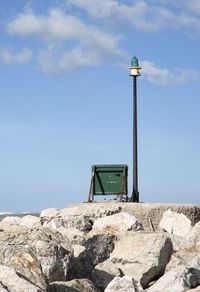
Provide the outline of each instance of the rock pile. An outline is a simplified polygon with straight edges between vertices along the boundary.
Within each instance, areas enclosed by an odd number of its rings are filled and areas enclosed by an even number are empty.
[[[200,222],[193,225],[190,219],[183,214],[175,212],[169,209],[164,212],[156,230],[146,230],[142,221],[138,220],[135,215],[125,210],[117,203],[110,205],[105,203],[100,205],[94,204],[85,204],[83,209],[78,206],[61,209],[47,209],[41,212],[40,217],[27,215],[21,218],[12,216],[4,218],[0,223],[0,292],[37,292],[41,291],[56,292],[78,291],[83,292],[121,292],[169,292],[200,291]]]

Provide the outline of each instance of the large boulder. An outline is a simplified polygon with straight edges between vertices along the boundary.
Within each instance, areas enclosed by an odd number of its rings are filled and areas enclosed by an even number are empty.
[[[0,226],[1,230],[0,235],[0,264],[5,265],[14,269],[18,273],[32,282],[38,284],[36,285],[42,289],[46,286],[46,282],[51,282],[57,280],[64,280],[68,279],[73,259],[73,251],[68,240],[64,238],[60,233],[46,228],[40,228],[32,229],[21,226],[6,224],[8,223],[1,223]]]
[[[194,288],[198,286],[200,283],[200,271],[196,269],[192,268],[188,268],[184,266],[180,266],[171,270],[166,273],[153,285],[146,291],[151,292],[159,292],[157,291],[169,292],[173,291],[182,292],[188,291],[190,288]]]
[[[81,292],[96,292],[96,290],[93,284],[90,280],[86,279],[73,279],[73,280],[66,282],[55,282],[51,284],[50,285],[50,292],[68,292],[72,291]]]
[[[39,217],[31,215],[26,215],[22,217],[16,216],[7,216],[1,220],[1,223],[7,223],[15,225],[19,225],[29,227],[31,228],[36,227],[40,227],[41,225]]]
[[[169,233],[177,236],[184,237],[182,238],[188,237],[192,229],[191,221],[183,214],[181,214],[174,212],[169,209],[164,213],[160,222],[160,229]]]
[[[122,292],[140,292],[144,290],[139,286],[137,282],[129,276],[123,276],[122,278],[118,277],[116,277],[110,282],[105,290],[105,292],[117,292],[115,291]]]
[[[47,209],[42,211],[40,217],[41,224],[45,227],[46,227],[57,230],[71,241],[71,244],[82,244],[84,243],[86,239],[85,238],[86,234],[92,229],[93,222],[87,214],[77,213],[70,212],[70,209],[56,209],[50,208],[52,209]]]
[[[110,259],[107,259],[107,260],[95,266],[94,270],[92,275],[97,287],[104,289],[105,289],[112,280],[116,277],[123,277],[124,275],[121,269],[116,266]]]
[[[95,266],[109,258],[111,252],[113,251],[115,239],[116,239],[114,235],[108,234],[98,234],[98,235],[91,236],[93,237],[87,239],[87,240],[84,244],[84,250],[78,254],[77,258],[75,258],[74,272],[74,276],[75,275],[79,277],[91,277],[91,274]],[[79,245],[79,250],[81,249]]]
[[[18,292],[25,291],[34,292],[43,291],[47,291],[47,286],[44,282],[42,286],[41,284],[43,283],[36,282],[35,284],[34,279],[35,278],[30,278],[25,275],[21,274],[14,269],[4,265],[0,265],[0,291],[3,292],[13,291]]]
[[[94,221],[94,224],[92,228],[94,232],[94,230],[95,230],[107,231],[113,230],[117,233],[121,233],[119,232],[134,230],[134,231],[143,230],[142,224],[132,215],[126,212],[122,212],[120,213],[119,213],[104,217],[98,219]]]
[[[113,263],[117,269],[112,268],[113,272],[116,271],[120,271],[124,275],[128,275],[140,282],[143,288],[145,289],[151,281],[163,275],[166,266],[170,259],[173,249],[171,241],[168,236],[164,233],[145,233],[141,232],[137,233],[133,232],[127,232],[115,243],[115,247],[113,251],[110,255],[109,261]],[[94,275],[98,275],[97,277],[99,282],[103,282],[104,273],[102,267],[99,274],[98,267],[95,267]],[[108,277],[109,272],[105,270],[105,277]]]
[[[167,272],[168,271],[178,266],[184,265],[188,267],[191,267],[196,268],[200,270],[200,245],[193,245],[179,250],[176,252],[174,252],[172,257],[166,268]]]
[[[1,220],[1,223],[7,223],[17,225],[19,225],[21,221],[21,218],[17,216],[7,216]]]
[[[19,225],[24,226],[31,228],[35,227],[39,227],[41,226],[39,217],[31,215],[27,215],[22,217],[20,223],[19,221]]]

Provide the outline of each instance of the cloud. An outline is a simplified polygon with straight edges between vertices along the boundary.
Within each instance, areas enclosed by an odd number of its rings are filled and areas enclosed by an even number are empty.
[[[53,43],[71,40],[72,41],[78,41],[85,45],[91,44],[95,44],[98,49],[99,47],[105,51],[111,51],[116,50],[118,43],[118,37],[114,36],[113,34],[109,34],[92,25],[88,25],[81,20],[74,16],[65,14],[59,9],[51,9],[48,15],[37,15],[30,11],[23,13],[18,16],[12,21],[7,24],[7,29],[8,33],[12,35],[27,36],[33,36],[38,37],[47,42]]]
[[[135,29],[140,31],[147,32],[155,32],[161,29],[170,27],[171,29],[179,27],[180,28],[194,28],[200,31],[200,19],[194,14],[200,14],[200,5],[199,0],[182,0],[176,1],[164,0],[155,0],[150,5],[149,1],[140,0],[136,0],[129,5],[119,0],[83,0],[66,0],[66,2],[72,6],[75,6],[85,11],[92,17],[96,19],[113,19],[117,21],[125,21]],[[179,9],[172,10],[172,6],[177,6]]]
[[[34,38],[42,43],[43,48],[36,52],[36,58],[41,69],[46,72],[55,74],[66,73],[78,68],[90,66],[96,66],[105,62],[112,63],[124,62],[127,58],[128,53],[123,51],[120,47],[121,36],[120,25],[117,25],[114,29],[115,33],[109,33],[109,26],[105,26],[104,20],[109,21],[117,21],[114,23],[126,23],[134,29],[145,32],[156,32],[163,28],[197,28],[200,32],[200,20],[196,16],[199,6],[197,0],[173,0],[154,0],[150,1],[142,0],[129,1],[115,0],[65,0],[67,4],[71,6],[70,14],[58,8],[50,8],[47,14],[37,14],[30,9],[18,15],[6,25],[6,30],[11,36],[16,35],[24,38],[29,37]],[[147,61],[143,61],[143,74],[148,81],[161,85],[177,83],[182,83],[191,80],[199,79],[199,75],[196,71],[190,70],[176,70],[172,72],[169,69],[157,67],[153,62]],[[17,62],[22,63],[27,61],[31,58],[31,53],[28,49],[24,49],[16,54],[10,54],[12,52],[0,50],[0,59],[7,63]],[[192,3],[195,3],[196,11],[196,15],[191,7]],[[91,17],[85,16],[84,11]]]
[[[148,16],[154,11],[151,11],[151,6],[146,3],[146,2],[142,0],[138,1],[134,1],[133,5],[127,5],[122,2],[123,1],[109,0],[104,1],[100,0],[84,0],[86,1],[78,0],[67,0],[67,4],[78,7],[84,10],[91,16],[94,18],[103,19],[108,18],[106,19],[110,19],[121,20],[126,21],[137,29],[144,31],[152,31],[157,30],[157,24],[152,22]]]
[[[153,62],[147,61],[146,62],[145,60],[141,62],[142,68],[142,75],[150,82],[159,85],[166,85],[181,84],[187,82],[191,80],[200,80],[200,76],[199,72],[193,70],[177,69],[174,71],[164,68],[160,68],[156,66]]]
[[[31,59],[32,55],[32,53],[30,49],[25,48],[20,51],[21,52],[14,53],[9,50],[0,48],[0,61],[5,63],[8,64],[22,64],[26,63]]]
[[[20,14],[13,20],[7,24],[7,29],[8,33],[12,35],[27,36],[32,36],[39,37],[44,40],[48,42],[64,41],[68,39],[77,39],[81,35],[85,33],[85,25],[79,20],[73,16],[69,15],[65,15],[61,10],[57,9],[52,9],[49,11],[49,15],[37,15],[32,11],[28,11]]]
[[[89,25],[74,16],[66,14],[59,9],[51,9],[47,15],[37,15],[32,11],[25,12],[19,15],[7,24],[7,30],[10,35],[14,35],[39,38],[47,44],[47,48],[43,50],[39,53],[38,60],[41,68],[47,72],[53,73],[66,72],[84,66],[96,65],[106,60],[111,60],[116,56],[121,56],[125,53],[119,48],[119,37],[114,35],[115,34],[108,33],[93,25]]]
[[[78,68],[88,66],[94,65],[98,65],[99,63],[99,56],[98,56],[93,52],[92,51],[88,52],[85,51],[77,48],[74,49],[69,51],[66,51],[62,53],[57,55],[53,50],[45,50],[41,51],[38,57],[38,61],[42,70],[48,73],[60,74],[61,73],[67,73]]]

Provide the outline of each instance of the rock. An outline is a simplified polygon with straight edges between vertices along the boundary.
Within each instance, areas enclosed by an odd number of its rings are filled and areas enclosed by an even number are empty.
[[[115,247],[109,258],[115,265],[124,275],[129,275],[137,281],[141,281],[140,282],[144,290],[152,280],[163,275],[166,266],[170,259],[173,249],[171,241],[168,236],[164,233],[146,233],[138,232],[140,233],[127,232],[115,243]]]
[[[81,245],[74,245],[72,246],[74,250],[74,257],[76,258],[80,256],[80,254],[84,252],[85,251],[85,247]]]
[[[62,210],[62,216],[65,216],[65,214],[70,215],[76,216],[83,215],[91,218],[98,218],[107,216],[115,214],[121,212],[122,208],[120,205],[115,202],[115,203],[110,204],[105,203],[101,204],[97,203],[85,204],[79,204],[74,206],[70,206],[63,209]]]
[[[47,208],[49,209],[42,210],[41,215],[40,213],[40,218],[44,220],[45,221],[50,221],[55,218],[58,217],[60,217],[61,209],[55,208]]]
[[[86,277],[90,277],[93,270],[96,265],[104,261],[109,257],[111,252],[113,251],[114,245],[115,236],[114,236],[110,234],[104,234],[102,235],[97,235],[93,236],[86,241],[84,245],[85,249],[76,259],[74,267],[74,275],[78,276],[80,278]]]
[[[173,251],[175,252],[179,251],[179,250],[191,245],[190,241],[189,243],[189,238],[187,237],[188,238],[183,238],[175,235],[173,234],[169,234],[169,236],[172,242],[173,246]]]
[[[166,268],[166,271],[170,271],[169,270],[181,265],[186,265],[184,266],[200,269],[200,247],[199,245],[196,245],[188,247],[178,250],[177,252],[174,252],[172,257]]]
[[[81,231],[87,232],[91,230],[94,220],[98,218],[108,216],[113,214],[118,213],[121,211],[121,207],[116,204],[112,206],[108,205],[88,204],[84,204],[84,208],[81,206],[74,206],[62,209],[47,209],[42,211],[40,217],[42,223],[45,224],[50,224],[50,221],[54,219],[61,219],[62,221],[62,226],[66,228],[75,228]]]
[[[177,212],[172,212],[171,210],[167,210],[163,215],[163,216],[160,222],[160,229],[168,232],[177,236],[184,237],[182,238],[188,237],[192,229],[191,221],[183,214],[175,213]]]
[[[44,221],[43,226],[48,227],[54,229],[58,229],[64,227],[63,222],[64,221],[60,218],[54,218],[49,221],[44,222],[46,221]]]
[[[39,229],[38,234],[35,234],[36,237],[32,236],[32,244],[35,248],[37,257],[40,262],[44,274],[50,282],[57,280],[65,280],[70,277],[69,273],[70,273],[71,266],[73,259],[73,250],[70,244],[70,242],[59,233],[47,228],[42,228],[44,229]]]
[[[76,279],[66,282],[55,282],[51,284],[50,285],[50,292],[67,292],[71,291],[89,292],[96,292],[96,290],[92,282],[87,279]]]
[[[186,291],[188,292],[200,292],[200,286],[197,286],[199,287],[192,289]]]
[[[87,238],[85,232],[78,230],[80,229],[69,227],[70,228],[60,227],[55,229],[58,231],[71,242],[72,245],[83,245],[85,242]]]
[[[73,251],[67,239],[63,238],[61,234],[55,231],[45,228],[30,229],[22,226],[4,224],[0,224],[1,229],[0,236],[0,264],[13,268],[24,277],[28,279],[42,289],[46,286],[46,279],[50,282],[57,280],[64,280],[68,279],[73,258]]]
[[[133,277],[127,276],[123,276],[122,278],[118,277],[116,277],[110,282],[105,290],[105,292],[117,292],[115,291],[124,292],[135,292],[142,291],[144,290],[140,287],[138,287],[138,283],[131,278]]]
[[[107,260],[95,266],[92,276],[95,282],[97,287],[105,289],[110,282],[116,277],[120,277],[124,276],[124,275],[121,269],[119,268],[108,258]]]
[[[114,242],[115,238],[113,235],[107,234],[103,234],[101,235],[97,235],[92,237],[88,239],[84,245],[85,247],[84,256],[88,257],[87,258],[87,264],[88,266],[90,261],[92,266],[94,266],[106,260],[110,255],[110,254],[113,250],[114,246]]]
[[[33,279],[28,279],[26,276],[22,275],[18,272],[17,272],[12,268],[8,267],[4,265],[0,265],[0,291],[2,292],[7,291],[5,292],[12,291],[19,292],[24,291],[35,292],[42,291],[46,291],[47,287],[48,286],[43,286],[43,287],[35,285],[33,281]]]
[[[118,233],[120,232],[133,230],[134,231],[143,230],[142,224],[132,215],[131,215],[126,212],[123,212],[119,213],[104,217],[100,218],[95,221],[92,229],[95,230],[108,231],[111,229],[116,230],[114,231]]]
[[[189,235],[188,241],[189,241],[191,245],[196,245],[194,244],[200,245],[200,222],[199,222],[195,224],[192,229]]]
[[[178,257],[177,255],[176,257],[176,253],[173,253],[170,260],[165,269],[165,273],[179,266],[185,265],[184,264],[184,262],[179,258]]]
[[[19,225],[28,227],[32,228],[34,227],[41,226],[39,217],[30,215],[25,215],[27,216],[22,217],[20,223],[19,221]]]
[[[92,228],[93,221],[87,216],[82,214],[73,214],[72,212],[68,214],[68,212],[64,209],[48,209],[43,211],[42,211],[40,216],[40,220],[43,226],[48,227],[54,229],[58,231],[68,238],[70,239],[72,244],[83,244],[85,240],[85,236]]]
[[[16,216],[9,216],[5,217],[4,219],[2,219],[1,223],[8,223],[17,225],[20,224],[21,220],[21,218]]]
[[[1,223],[7,223],[11,224],[24,226],[32,228],[32,227],[41,226],[39,217],[30,215],[27,215],[22,217],[14,216],[8,216],[3,219],[2,219]]]
[[[0,284],[0,292],[7,292],[9,291]]]
[[[87,203],[78,204],[70,206],[64,209],[70,214],[79,214],[88,215],[94,222],[98,218],[122,212],[127,212],[133,215],[141,222],[143,226],[145,231],[153,231],[153,230],[157,231],[159,228],[159,224],[161,220],[163,213],[169,209],[178,213],[182,213],[186,215],[191,221],[193,225],[199,221],[200,215],[200,205],[194,204],[178,204],[170,203],[172,204],[154,203],[143,203],[121,202],[111,201],[109,202]]]
[[[196,269],[192,268],[188,268],[184,266],[179,266],[169,271],[164,275],[153,285],[146,291],[151,292],[156,292],[160,291],[167,292],[175,291],[180,292],[188,291],[190,288],[194,288],[198,286],[200,283],[200,271]]]

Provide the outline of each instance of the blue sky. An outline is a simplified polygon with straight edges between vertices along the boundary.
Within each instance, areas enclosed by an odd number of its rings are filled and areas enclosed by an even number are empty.
[[[139,182],[140,200],[144,202],[160,202],[199,203],[200,187],[200,133],[199,129],[200,119],[199,111],[200,105],[200,60],[199,56],[200,38],[200,0],[154,0],[150,1],[136,0],[55,0],[46,1],[28,0],[13,1],[1,0],[0,13],[0,86],[1,90],[0,107],[0,177],[1,211],[37,211],[51,207],[63,207],[70,203],[82,202],[87,199],[92,164],[129,164],[129,194],[132,187],[132,82],[128,70],[131,59],[136,54],[142,67],[141,76],[138,80],[138,128],[139,150]]]

